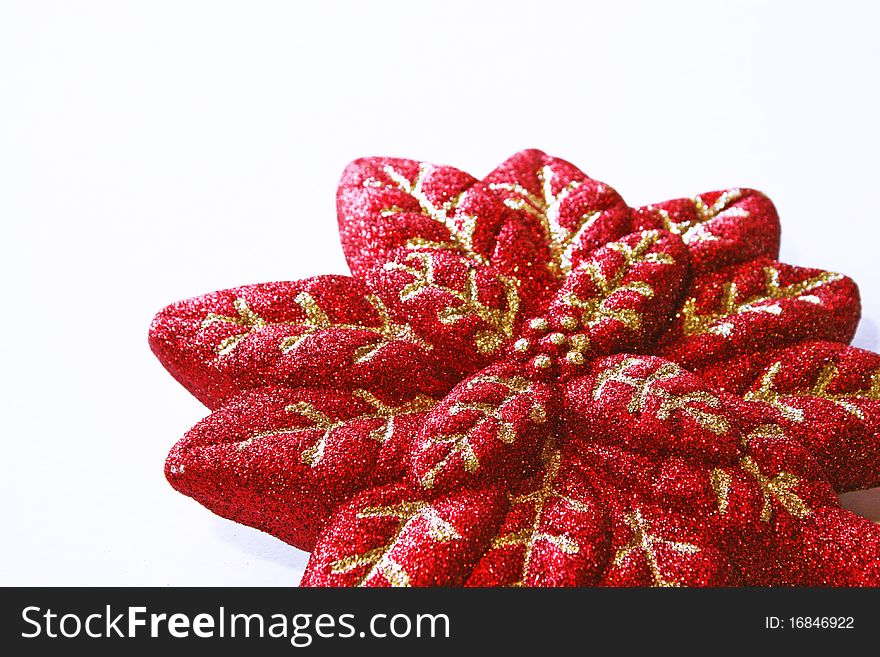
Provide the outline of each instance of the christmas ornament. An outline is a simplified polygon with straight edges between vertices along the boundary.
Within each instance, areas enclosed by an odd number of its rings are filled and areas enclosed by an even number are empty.
[[[880,485],[880,356],[848,346],[860,314],[857,287],[841,274],[778,263],[779,225],[773,204],[758,191],[735,189],[631,209],[611,187],[590,178],[565,161],[531,150],[518,153],[481,181],[453,168],[400,159],[371,158],[354,161],[343,175],[337,198],[341,239],[353,276],[325,276],[225,290],[169,306],[155,318],[150,335],[152,349],[175,378],[214,411],[173,447],[165,473],[173,486],[222,516],[264,530],[312,554],[302,584],[319,586],[452,585],[880,585],[880,527],[841,508],[836,492]]]

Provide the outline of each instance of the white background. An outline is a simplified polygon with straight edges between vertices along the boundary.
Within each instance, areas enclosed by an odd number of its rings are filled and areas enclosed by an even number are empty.
[[[534,146],[569,159],[637,204],[738,185],[758,187],[773,197],[783,220],[782,260],[845,272],[861,283],[864,317],[855,343],[877,350],[880,295],[878,240],[880,5],[872,2],[423,2],[36,2],[0,3],[0,195],[2,302],[0,329],[0,506],[0,584],[210,585],[289,585],[297,583],[307,556],[267,536],[220,519],[168,487],[161,471],[166,451],[206,411],[166,374],[147,348],[146,331],[153,313],[175,300],[238,284],[347,272],[336,234],[334,193],[339,174],[349,160],[366,155],[406,156],[454,165],[481,176],[518,149]],[[880,518],[880,493],[848,499],[866,514]]]

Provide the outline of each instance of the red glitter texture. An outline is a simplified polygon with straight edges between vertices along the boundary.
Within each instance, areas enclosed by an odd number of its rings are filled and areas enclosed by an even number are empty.
[[[531,149],[513,156],[481,181],[453,168],[387,157],[355,160],[344,172],[337,197],[342,244],[354,277],[330,276],[230,289],[171,305],[155,317],[150,334],[151,348],[176,379],[214,411],[173,447],[165,471],[172,486],[219,514],[270,533],[313,554],[301,584],[314,586],[461,585],[575,586],[880,585],[880,527],[841,508],[836,493],[880,484],[880,356],[848,346],[860,314],[857,286],[843,275],[777,263],[780,229],[774,205],[759,192],[740,188],[631,209],[614,190],[560,160]]]

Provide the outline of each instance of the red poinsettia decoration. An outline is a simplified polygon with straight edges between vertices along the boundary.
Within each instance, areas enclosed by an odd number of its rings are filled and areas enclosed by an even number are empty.
[[[303,585],[880,585],[880,527],[841,508],[835,492],[880,484],[880,355],[849,347],[860,313],[857,287],[843,275],[778,263],[779,223],[772,203],[758,191],[735,189],[630,209],[615,191],[561,160],[533,150],[518,153],[481,181],[453,168],[385,157],[358,160],[345,169],[338,195],[340,233],[353,276],[326,276],[226,290],[169,306],[156,317],[151,330],[151,347],[170,372],[214,412],[180,440],[166,461],[171,485],[223,516],[268,532],[312,554]]]

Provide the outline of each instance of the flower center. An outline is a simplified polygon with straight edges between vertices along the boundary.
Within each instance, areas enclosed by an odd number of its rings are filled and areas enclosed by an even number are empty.
[[[590,341],[578,318],[570,314],[560,316],[536,317],[527,322],[519,339],[514,342],[511,353],[513,359],[519,362],[527,362],[532,370],[542,378],[570,376],[586,362],[586,356],[590,348]]]

